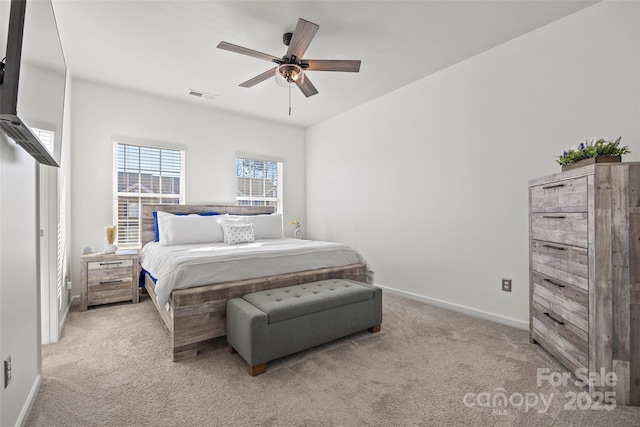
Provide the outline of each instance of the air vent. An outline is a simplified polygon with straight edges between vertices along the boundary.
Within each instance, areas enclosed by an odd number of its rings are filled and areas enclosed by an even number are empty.
[[[207,99],[212,100],[217,100],[221,97],[219,95],[215,94],[208,93],[196,90],[190,89],[189,88],[188,94],[195,97]]]

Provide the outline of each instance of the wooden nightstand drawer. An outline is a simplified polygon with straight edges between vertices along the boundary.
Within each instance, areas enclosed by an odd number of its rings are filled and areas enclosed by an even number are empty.
[[[530,187],[531,212],[588,212],[588,207],[587,180],[585,177],[581,177]]]
[[[138,253],[126,254],[109,254],[96,253],[81,256],[82,270],[81,301],[81,311],[85,310],[90,306],[125,301],[130,301],[137,303],[139,298],[138,289]]]
[[[126,276],[114,277],[92,278],[88,281],[88,285],[94,292],[109,286],[114,286],[118,285],[122,287],[123,286],[131,286],[132,278],[130,273]]]
[[[132,277],[117,279],[99,281],[89,281],[88,288],[87,305],[94,305],[131,300],[132,298]]]
[[[112,261],[88,262],[89,280],[94,282],[99,281],[111,280],[119,278],[131,278],[131,274],[133,262],[132,260],[116,260]]]

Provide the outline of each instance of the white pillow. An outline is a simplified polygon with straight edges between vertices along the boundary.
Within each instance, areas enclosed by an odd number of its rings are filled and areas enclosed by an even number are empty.
[[[233,245],[243,243],[249,243],[255,241],[253,225],[251,222],[246,224],[225,224],[224,226],[228,240],[228,245]]]
[[[273,214],[246,216],[247,222],[253,223],[255,239],[283,239],[283,218],[281,213],[275,213]]]
[[[227,231],[225,225],[242,224],[246,224],[247,222],[245,216],[233,215],[227,215],[220,219],[220,223],[223,231],[223,241],[228,244],[228,236]]]
[[[223,231],[220,223],[222,219],[217,216],[203,216],[195,214],[191,215],[175,215],[168,213],[159,211],[157,214],[158,220],[159,242],[162,245],[170,245],[198,243],[220,242],[224,240]]]

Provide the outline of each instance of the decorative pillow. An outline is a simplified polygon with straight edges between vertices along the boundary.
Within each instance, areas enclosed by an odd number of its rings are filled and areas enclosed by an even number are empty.
[[[275,213],[273,214],[246,216],[247,222],[253,223],[255,239],[283,239],[283,218],[281,213]]]
[[[228,240],[228,245],[233,245],[243,243],[249,243],[255,241],[253,225],[251,222],[246,224],[227,224],[224,226]]]
[[[160,240],[158,222],[157,211],[152,212],[154,219],[155,241],[157,242]],[[203,216],[215,216],[220,215],[219,212],[201,212],[203,213],[198,213],[198,215]],[[185,216],[190,215],[187,213],[177,213],[172,215],[181,216]]]
[[[247,217],[243,216],[235,215],[227,215],[222,218],[220,222],[224,235],[224,240],[223,238],[224,243],[229,243],[227,230],[225,226],[228,225],[232,225],[247,224]]]
[[[164,212],[158,212],[157,217],[158,221],[159,241],[160,245],[171,245],[197,243],[222,242],[224,237],[220,223],[220,219],[216,216],[204,216],[196,214],[186,215],[175,215]]]

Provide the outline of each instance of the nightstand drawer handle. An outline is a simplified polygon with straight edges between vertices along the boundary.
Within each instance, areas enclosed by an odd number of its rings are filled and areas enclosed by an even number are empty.
[[[546,190],[547,189],[551,189],[556,188],[563,187],[566,185],[564,184],[554,184],[556,185],[552,185],[541,187]]]
[[[100,284],[105,284],[120,283],[124,281],[121,279],[116,279],[118,280],[101,281]]]
[[[101,265],[115,265],[122,264],[122,261],[116,261],[114,262],[105,262],[99,264]]]
[[[554,246],[552,245],[543,245],[544,248],[546,248],[550,249],[563,251],[567,249],[566,248]]]
[[[550,219],[566,219],[566,216],[556,216],[546,215],[541,218]]]
[[[564,288],[565,286],[548,279],[543,279],[543,281],[547,282],[553,285],[557,286],[561,288]]]
[[[556,319],[550,314],[547,312],[543,313],[552,320],[561,325],[564,325],[565,323],[560,321]]]

